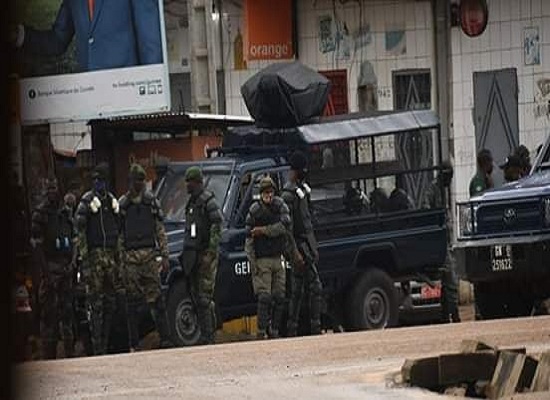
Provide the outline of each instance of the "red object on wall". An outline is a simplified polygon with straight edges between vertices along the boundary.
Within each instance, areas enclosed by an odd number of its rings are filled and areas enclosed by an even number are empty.
[[[460,17],[462,30],[468,37],[475,37],[480,35],[485,31],[488,21],[488,9],[486,0],[462,0],[460,4]]]
[[[292,37],[293,26],[292,21],[292,0],[278,0],[274,2],[271,0],[245,0],[244,6],[245,24],[245,57],[249,60],[259,60],[292,59],[294,56]]]
[[[347,70],[343,69],[344,70],[338,70],[320,71],[318,72],[331,81],[331,87],[327,104],[323,113],[323,115],[331,115],[346,114],[349,112],[348,99],[348,91],[347,87],[348,83],[347,78]]]

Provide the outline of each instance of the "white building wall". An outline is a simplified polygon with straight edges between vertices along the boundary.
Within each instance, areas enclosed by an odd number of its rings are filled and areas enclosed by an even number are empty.
[[[348,103],[350,112],[358,111],[357,86],[361,63],[367,60],[372,64],[378,83],[378,105],[380,110],[388,110],[393,108],[392,71],[408,69],[432,69],[432,106],[435,102],[435,94],[433,20],[430,1],[380,0],[341,3],[328,0],[300,0],[298,4],[298,39],[299,61],[316,70],[346,69],[348,80]],[[249,115],[240,93],[240,86],[252,75],[275,60],[255,62],[248,62],[246,70],[237,71],[234,67],[234,43],[238,28],[244,36],[244,23],[242,8],[236,7],[231,1],[223,11],[228,14],[222,20],[225,56],[227,114]],[[333,22],[346,27],[349,35],[341,41],[340,50],[349,45],[349,55],[344,50],[325,52],[320,51],[319,18],[330,15]],[[406,36],[406,50],[404,54],[394,55],[386,50],[386,31],[403,30]],[[361,27],[370,33],[370,43],[362,47],[356,47],[354,36]]]
[[[488,26],[483,34],[475,38],[470,38],[463,33],[459,27],[451,27],[451,43],[452,71],[449,87],[452,91],[452,126],[451,133],[454,143],[454,155],[455,173],[453,196],[457,201],[469,199],[468,186],[476,168],[475,139],[475,129],[472,117],[474,104],[473,72],[516,68],[519,92],[518,99],[519,134],[520,144],[525,144],[530,151],[532,161],[537,147],[550,134],[550,122],[548,110],[549,96],[544,97],[538,87],[539,82],[545,79],[550,79],[550,0],[488,0],[489,19]],[[525,27],[538,27],[540,38],[540,65],[525,65],[523,36]],[[496,163],[503,161],[495,159]]]

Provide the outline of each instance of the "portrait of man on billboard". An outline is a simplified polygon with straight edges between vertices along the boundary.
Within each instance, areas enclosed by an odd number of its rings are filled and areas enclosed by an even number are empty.
[[[56,16],[50,29],[42,30],[26,24],[17,25],[15,35],[15,45],[30,57],[36,56],[57,57],[64,55],[74,38],[75,55],[77,67],[75,72],[83,72],[163,63],[163,53],[158,0],[61,0]]]

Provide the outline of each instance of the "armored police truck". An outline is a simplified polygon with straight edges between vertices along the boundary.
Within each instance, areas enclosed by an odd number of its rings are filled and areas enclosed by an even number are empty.
[[[414,298],[414,307],[419,310],[432,309],[439,306],[439,271],[446,259],[447,241],[445,208],[423,209],[425,192],[441,167],[441,142],[438,117],[431,111],[382,112],[323,118],[295,128],[275,130],[249,126],[232,129],[225,135],[222,147],[210,150],[209,157],[198,163],[203,172],[205,185],[215,196],[223,212],[224,220],[220,246],[216,293],[218,323],[256,314],[256,300],[253,293],[249,264],[244,250],[245,236],[245,217],[253,199],[257,196],[259,182],[263,176],[270,176],[281,190],[288,179],[288,159],[293,150],[300,149],[307,154],[309,161],[308,183],[311,187],[311,207],[320,256],[318,267],[323,286],[325,305],[323,322],[328,329],[340,324],[348,330],[374,329],[393,326],[397,324],[402,297]],[[188,197],[184,178],[185,170],[196,163],[170,163],[158,186],[157,194],[165,214],[170,252],[170,271],[163,278],[168,313],[174,342],[179,345],[195,344],[199,335],[192,297],[189,292],[187,278],[178,259],[183,247],[185,207]],[[413,286],[418,292],[411,293],[409,281],[422,282]]]
[[[459,264],[464,266],[463,277],[474,284],[475,299],[478,316],[483,319],[524,316],[536,313],[541,302],[550,297],[550,181],[550,135],[537,157],[529,175],[515,182],[507,184],[500,188],[487,191],[467,202],[457,204],[457,232],[458,238],[455,250]]]

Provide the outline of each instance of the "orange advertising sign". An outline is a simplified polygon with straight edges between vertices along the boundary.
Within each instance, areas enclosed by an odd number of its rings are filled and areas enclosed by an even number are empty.
[[[275,2],[271,0],[245,0],[245,7],[246,39],[246,54],[248,60],[259,60],[290,59],[294,57],[294,52],[292,38],[293,29],[292,18],[292,0],[279,0]]]

